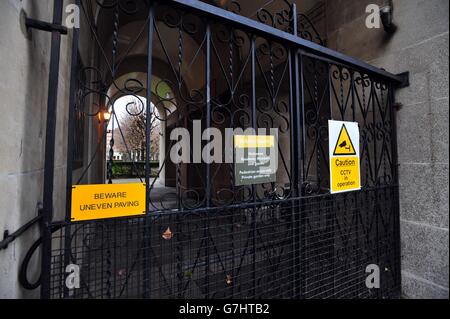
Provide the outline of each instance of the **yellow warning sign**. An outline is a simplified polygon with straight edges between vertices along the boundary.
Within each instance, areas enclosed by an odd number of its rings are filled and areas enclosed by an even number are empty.
[[[331,163],[331,179],[332,183],[331,185],[331,189],[333,193],[360,189],[360,171],[359,158],[356,156],[352,156],[348,157],[333,157]]]
[[[145,184],[139,183],[131,183],[129,184],[107,184],[85,185],[73,185],[72,190],[71,220],[75,221],[92,220],[119,217],[139,215],[145,214],[146,208],[146,189]]]
[[[333,154],[334,156],[343,155],[356,155],[356,152],[346,127],[345,124],[343,124],[339,134],[339,136],[335,145]]]
[[[329,121],[329,139],[330,161],[330,190],[331,194],[359,190],[361,189],[360,174],[359,141],[359,128],[358,123],[337,121]]]
[[[238,148],[264,148],[273,147],[275,142],[274,136],[268,135],[237,135],[235,136],[234,137],[235,147]]]

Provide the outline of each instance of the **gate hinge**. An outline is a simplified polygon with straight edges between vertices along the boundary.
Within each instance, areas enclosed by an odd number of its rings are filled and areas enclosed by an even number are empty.
[[[399,111],[403,106],[403,104],[399,102],[397,102],[393,104],[393,108],[397,111]]]
[[[31,29],[30,28],[44,31],[51,32],[55,31],[61,33],[59,34],[65,35],[68,33],[68,29],[62,25],[51,23],[46,22],[44,21],[32,19],[25,16],[25,25],[27,29]]]
[[[37,223],[42,219],[41,209],[41,205],[39,202],[37,207],[38,211],[38,215],[22,226],[19,229],[12,233],[9,232],[9,230],[5,230],[3,234],[3,238],[0,242],[0,250],[6,249],[10,243],[11,243],[20,236],[32,226]]]
[[[409,78],[410,76],[410,72],[409,71],[405,72],[401,73],[396,75],[401,78],[401,82],[397,85],[397,88],[404,88],[409,86],[410,84]]]
[[[5,249],[7,248],[9,243],[10,243],[8,239],[9,239],[10,235],[9,230],[5,230],[3,234],[3,238],[1,243],[0,244],[0,249]]]

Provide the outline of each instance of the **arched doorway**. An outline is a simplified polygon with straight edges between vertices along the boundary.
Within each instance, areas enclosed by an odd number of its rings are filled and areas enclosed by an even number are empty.
[[[111,103],[108,109],[110,116],[107,126],[105,157],[106,163],[106,183],[129,183],[144,182],[146,175],[146,163],[148,162],[150,170],[148,174],[150,185],[150,199],[156,210],[175,206],[173,200],[175,192],[175,167],[169,157],[169,148],[171,144],[168,126],[177,114],[177,106],[172,89],[164,82],[156,76],[152,76],[152,100],[149,106],[149,115],[147,111],[147,103],[145,81],[146,73],[135,72],[121,75],[108,90]],[[147,137],[147,121],[150,129]],[[124,91],[133,93],[124,94]]]

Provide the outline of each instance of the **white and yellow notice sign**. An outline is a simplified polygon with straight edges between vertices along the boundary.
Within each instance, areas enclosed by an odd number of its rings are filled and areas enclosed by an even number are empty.
[[[332,194],[353,191],[361,190],[360,169],[359,135],[359,128],[358,123],[337,121],[329,120],[329,147],[330,169],[330,191]]]
[[[128,184],[104,184],[82,185],[73,185],[72,190],[71,221],[79,221],[100,219],[140,215],[145,214],[146,208],[146,189],[145,184],[139,183],[132,183]]]

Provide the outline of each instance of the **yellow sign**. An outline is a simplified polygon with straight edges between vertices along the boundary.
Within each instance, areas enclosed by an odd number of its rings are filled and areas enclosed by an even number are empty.
[[[331,180],[332,182],[331,187],[332,193],[334,193],[360,189],[360,171],[359,158],[356,156],[351,156],[347,157],[333,157],[331,161]]]
[[[235,147],[238,148],[268,148],[273,147],[275,142],[274,140],[274,136],[268,135],[238,135],[234,136]]]
[[[132,183],[128,184],[109,184],[87,185],[73,185],[72,190],[71,221],[77,221],[90,220],[130,216],[145,214],[146,208],[146,189],[145,184],[139,183]]]
[[[341,129],[335,146],[334,149],[333,155],[335,156],[340,155],[356,155],[356,152],[346,127],[344,123]]]
[[[360,172],[359,143],[359,130],[358,123],[335,121],[329,121],[330,176],[330,190],[331,194],[359,190],[361,189]]]

